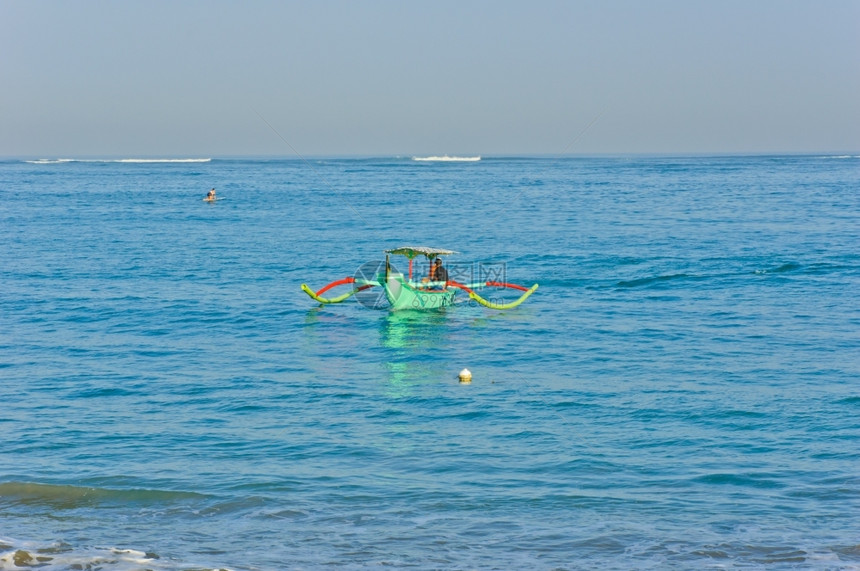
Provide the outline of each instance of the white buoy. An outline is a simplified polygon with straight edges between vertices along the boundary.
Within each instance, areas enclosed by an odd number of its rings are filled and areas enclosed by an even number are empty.
[[[470,371],[465,367],[459,374],[459,382],[463,384],[467,384],[471,383],[472,375]]]

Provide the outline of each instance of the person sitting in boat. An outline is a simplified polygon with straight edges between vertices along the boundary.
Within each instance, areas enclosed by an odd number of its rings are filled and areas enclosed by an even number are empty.
[[[441,258],[436,258],[435,263],[432,269],[431,276],[432,281],[437,282],[443,282],[437,287],[444,290],[447,286],[448,274],[447,270],[443,267]]]
[[[216,195],[215,188],[212,188],[208,193],[205,199],[205,200],[209,201],[213,201],[216,200]]]

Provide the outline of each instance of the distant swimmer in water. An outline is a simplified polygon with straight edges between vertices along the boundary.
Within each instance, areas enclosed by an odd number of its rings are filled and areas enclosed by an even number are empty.
[[[207,194],[205,198],[203,199],[206,201],[212,202],[216,200],[216,193],[214,188],[212,188]]]

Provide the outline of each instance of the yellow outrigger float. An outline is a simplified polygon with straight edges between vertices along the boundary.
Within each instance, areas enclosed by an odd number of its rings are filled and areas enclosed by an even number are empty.
[[[463,284],[450,279],[446,281],[414,281],[412,274],[414,258],[424,256],[431,262],[439,256],[447,256],[458,253],[454,251],[434,248],[409,246],[387,250],[384,271],[380,272],[372,279],[349,277],[335,281],[315,292],[303,283],[300,288],[318,303],[327,304],[341,303],[358,292],[374,287],[382,287],[392,310],[411,309],[437,309],[454,305],[456,292],[460,290],[466,291],[471,299],[488,308],[501,310],[514,308],[522,303],[539,287],[537,283],[529,288],[519,285],[496,281],[486,281]],[[497,303],[487,300],[474,291],[486,287],[508,288],[523,292],[520,297],[508,303]],[[394,270],[389,261],[390,254],[406,256],[409,260],[409,271],[408,276]],[[353,286],[352,291],[330,298],[322,297],[324,293],[335,287],[348,284]]]

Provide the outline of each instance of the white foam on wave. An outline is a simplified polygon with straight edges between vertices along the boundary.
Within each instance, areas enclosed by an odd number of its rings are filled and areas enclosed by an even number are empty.
[[[210,162],[212,158],[201,158],[199,159],[120,159],[113,161],[106,161],[108,162],[131,163],[197,163]]]
[[[134,549],[111,547],[88,547],[74,548],[63,541],[50,544],[37,544],[33,542],[17,542],[8,538],[0,537],[0,570],[7,569],[38,568],[44,571],[66,571],[70,569],[101,569],[107,571],[137,571],[141,569],[160,570],[172,570],[177,568],[177,561],[169,559],[162,559],[159,555]],[[189,567],[203,571],[212,568],[193,565]],[[219,566],[220,571],[228,568]]]
[[[168,569],[171,567],[161,565],[157,557],[137,550],[112,548],[94,548],[77,551],[72,549],[66,544],[37,547],[20,545],[16,547],[7,546],[12,548],[0,554],[0,569],[16,569],[24,567],[37,567],[48,571],[74,569],[108,569],[118,571],[130,571],[141,568],[156,569]]]
[[[24,162],[32,164],[61,164],[77,162],[86,163],[155,163],[203,163],[210,162],[212,158],[193,158],[171,159],[143,159],[137,158],[115,159],[69,159],[64,158],[60,159],[48,159],[28,160]]]
[[[444,156],[413,157],[413,161],[438,162],[476,162],[481,160],[481,156],[465,157],[442,155]]]

